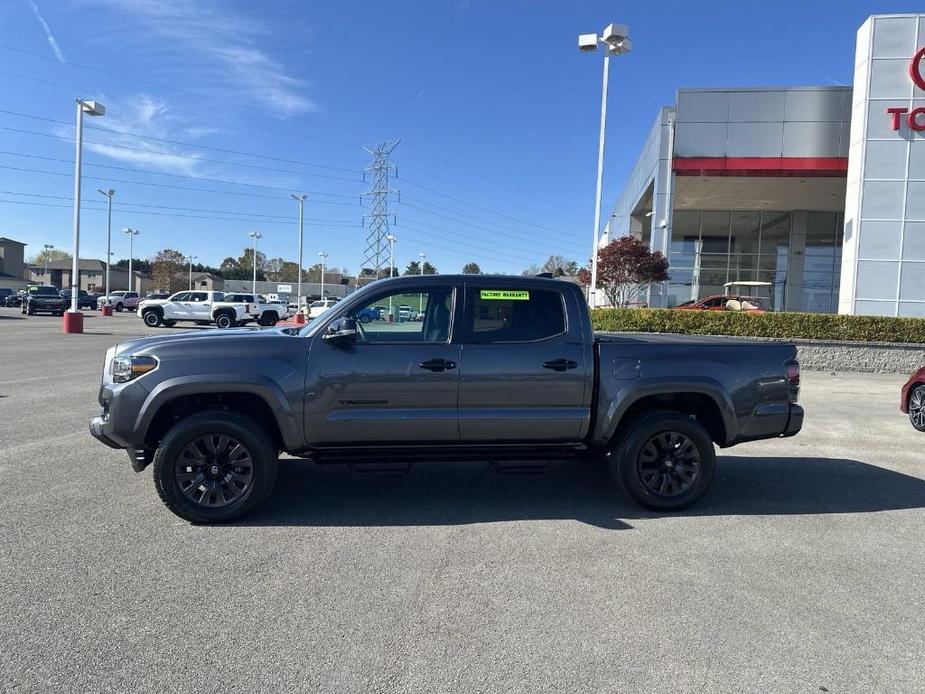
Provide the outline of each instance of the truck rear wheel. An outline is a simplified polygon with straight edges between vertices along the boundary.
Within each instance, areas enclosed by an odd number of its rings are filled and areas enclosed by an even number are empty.
[[[703,427],[688,416],[680,413],[661,411],[645,415],[633,420],[612,451],[610,463],[611,474],[621,485],[631,499],[644,507],[659,511],[679,510],[695,502],[705,494],[713,478],[715,467],[715,452],[712,439]]]
[[[278,450],[269,435],[257,422],[243,415],[225,410],[211,410],[182,419],[168,432],[155,453],[153,469],[156,490],[164,504],[176,515],[193,523],[219,523],[237,518],[251,511],[268,497],[274,486],[278,469]]]
[[[235,316],[227,312],[222,312],[215,316],[215,323],[218,328],[225,329],[235,327],[236,323]]]

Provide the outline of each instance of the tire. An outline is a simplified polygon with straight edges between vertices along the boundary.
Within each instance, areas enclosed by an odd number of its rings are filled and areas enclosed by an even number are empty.
[[[263,502],[272,491],[278,473],[278,450],[269,435],[257,422],[241,414],[225,410],[209,410],[183,419],[169,430],[156,451],[153,463],[153,475],[157,492],[164,504],[176,515],[192,523],[221,523],[243,516]]]
[[[910,422],[915,429],[921,432],[925,432],[925,385],[917,385],[912,390],[909,396],[908,409],[908,414]]]
[[[278,321],[278,315],[274,312],[265,312],[261,317],[260,325],[267,327],[272,327],[276,325]]]
[[[175,326],[177,321],[173,320],[164,320],[163,323],[164,326],[169,328]]]
[[[227,329],[235,327],[236,323],[235,317],[231,314],[227,312],[221,312],[215,316],[215,324],[220,329]]]
[[[124,306],[121,302],[116,304],[115,309],[116,312],[122,312],[124,308]]]
[[[29,316],[31,316],[35,314],[34,310],[32,308],[28,308],[22,312]]]
[[[161,313],[156,310],[148,310],[143,313],[142,320],[147,327],[152,328],[160,327],[164,321]]]
[[[703,427],[686,415],[665,411],[657,411],[641,416],[631,422],[612,451],[610,462],[611,474],[632,500],[644,507],[658,511],[675,511],[691,505],[705,494],[712,480],[715,469],[715,452],[712,439]]]

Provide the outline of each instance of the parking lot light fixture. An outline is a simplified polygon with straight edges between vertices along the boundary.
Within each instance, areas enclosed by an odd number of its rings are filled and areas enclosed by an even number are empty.
[[[329,254],[322,250],[318,254],[321,259],[321,285],[320,298],[324,301],[325,279],[325,271],[326,259]]]
[[[83,317],[78,308],[79,284],[79,246],[80,222],[81,167],[83,119],[84,114],[92,116],[103,116],[105,112],[105,107],[97,102],[76,98],[75,169],[73,213],[73,230],[72,269],[70,281],[71,291],[71,308],[64,314],[62,328],[64,333],[83,333]]]
[[[48,259],[49,251],[55,247],[50,244],[44,244],[43,247],[45,252],[44,255],[44,260],[43,281],[48,285]]]
[[[136,229],[126,227],[123,229],[123,233],[128,235],[130,243],[129,261],[128,270],[128,291],[133,291],[133,241],[134,237],[139,235],[140,231]]]
[[[253,270],[252,293],[256,295],[257,267],[257,240],[262,238],[262,234],[255,232],[249,232],[249,236],[253,239],[253,245],[252,260]]]
[[[197,256],[189,255],[187,258],[189,265],[189,288],[190,292],[193,288],[192,279],[192,271],[193,261],[199,257]]]
[[[591,308],[596,307],[596,290],[598,258],[598,245],[602,198],[602,183],[605,145],[606,113],[609,73],[609,60],[612,55],[620,55],[630,52],[632,46],[629,36],[629,29],[624,25],[610,23],[599,36],[595,34],[581,34],[578,38],[578,49],[583,52],[595,52],[599,45],[605,45],[603,69],[597,176],[591,263],[591,275],[588,296],[588,301]]]
[[[303,261],[304,217],[304,203],[307,198],[307,194],[291,194],[291,198],[295,200],[299,203],[299,233],[298,256],[297,300],[296,301],[297,309],[295,323],[304,323],[304,316],[301,311],[302,291]]]
[[[99,193],[107,197],[107,251],[105,265],[105,296],[108,296],[110,292],[110,258],[112,254],[111,247],[111,233],[112,211],[112,199],[115,193],[115,189],[110,189],[106,190],[98,189]],[[107,311],[108,303],[104,307],[103,315],[111,315],[111,310]]]

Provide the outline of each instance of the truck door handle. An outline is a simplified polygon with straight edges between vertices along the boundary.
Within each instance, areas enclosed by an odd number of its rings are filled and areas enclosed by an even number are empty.
[[[557,359],[555,360],[547,361],[543,363],[543,367],[549,369],[562,372],[571,369],[577,368],[578,364],[574,361],[566,359]]]
[[[457,364],[453,361],[442,359],[433,359],[428,361],[424,361],[419,364],[420,368],[438,372],[442,372],[442,371],[456,368]]]

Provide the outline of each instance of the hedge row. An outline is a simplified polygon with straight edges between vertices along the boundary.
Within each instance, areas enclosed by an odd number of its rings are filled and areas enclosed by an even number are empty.
[[[591,313],[594,330],[612,332],[644,332],[798,339],[899,342],[904,343],[925,343],[925,319],[784,312],[740,313],[724,311],[655,309],[596,309]]]

